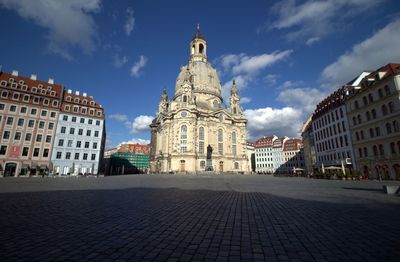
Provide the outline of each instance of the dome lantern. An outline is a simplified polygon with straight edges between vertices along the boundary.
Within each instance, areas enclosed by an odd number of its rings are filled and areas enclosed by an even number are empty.
[[[206,41],[205,37],[201,34],[199,25],[198,23],[195,34],[190,44],[190,60],[193,61],[201,61],[205,62],[207,61],[206,48]]]

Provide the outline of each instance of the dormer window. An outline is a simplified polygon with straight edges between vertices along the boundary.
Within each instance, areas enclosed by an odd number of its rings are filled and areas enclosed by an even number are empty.
[[[78,106],[74,106],[73,108],[73,112],[78,113],[79,111],[79,107]]]
[[[50,94],[52,96],[56,96],[56,92],[55,91],[51,91]]]
[[[43,88],[43,86],[44,85],[40,84],[39,83],[38,88],[42,89],[40,88]]]
[[[80,99],[79,101],[79,98],[75,98],[74,101],[75,103],[79,103]]]
[[[97,114],[100,118],[101,115],[101,111],[98,111]]]
[[[49,99],[44,99],[43,104],[45,105],[49,105]]]
[[[14,78],[9,78],[9,83],[13,83],[15,80]]]
[[[82,102],[83,105],[86,105],[87,104],[87,100],[85,98]]]
[[[13,88],[17,88],[17,83],[15,82],[13,83],[12,83],[11,87]]]
[[[90,115],[94,115],[94,110],[92,109],[90,109],[89,113]]]
[[[65,111],[69,111],[70,110],[70,106],[69,105],[65,105],[64,109]]]
[[[21,79],[19,82],[20,85],[23,85],[24,83],[23,79],[22,81]]]
[[[37,91],[37,87],[32,87],[31,90],[32,93],[36,93]]]
[[[48,90],[52,90],[52,86],[48,86],[47,89]]]
[[[58,101],[57,100],[53,100],[53,107],[58,107]]]
[[[91,101],[90,104],[91,106],[95,106],[95,102],[93,101]]]
[[[0,82],[0,86],[5,87],[7,86],[7,81],[3,80]]]
[[[24,85],[21,86],[23,87],[21,87],[23,91],[27,91],[28,87],[25,83]]]
[[[66,99],[67,102],[70,102],[71,101],[71,97],[69,96],[67,96]]]
[[[41,94],[45,94],[44,95],[46,94],[46,90],[44,89],[42,89]]]

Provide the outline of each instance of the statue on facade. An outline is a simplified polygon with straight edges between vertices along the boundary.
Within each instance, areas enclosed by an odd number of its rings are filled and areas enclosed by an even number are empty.
[[[209,146],[208,144],[207,149],[207,159],[211,159],[212,155],[212,152],[213,150],[210,144]]]

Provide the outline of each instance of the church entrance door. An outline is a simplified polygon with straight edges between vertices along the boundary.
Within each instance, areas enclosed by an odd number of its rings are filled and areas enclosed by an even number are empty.
[[[180,163],[180,172],[185,172],[185,160],[181,160]]]
[[[219,164],[219,172],[222,172],[220,173],[224,172],[224,168],[222,167],[224,166],[223,163],[224,165],[223,161],[220,161]]]

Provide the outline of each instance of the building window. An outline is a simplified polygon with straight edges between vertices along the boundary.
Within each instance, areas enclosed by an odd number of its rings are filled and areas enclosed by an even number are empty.
[[[20,113],[22,114],[26,114],[27,110],[27,108],[23,106],[23,107],[20,108]]]
[[[85,148],[89,148],[90,143],[89,142],[85,142]]]
[[[43,152],[43,157],[48,157],[49,153],[49,149],[47,148],[45,148]]]
[[[80,123],[84,124],[85,120],[84,118],[80,118]]]
[[[368,121],[371,120],[371,116],[369,111],[366,112],[366,117]]]
[[[87,160],[88,156],[87,152],[86,154],[85,152],[83,155],[83,160]]]
[[[204,154],[204,129],[205,128],[201,127],[199,129],[199,154]]]
[[[367,104],[367,99],[365,95],[363,98],[363,103],[365,107],[368,103]]]
[[[96,125],[100,126],[100,120],[96,120]]]
[[[368,94],[368,98],[370,103],[372,103],[374,101],[373,96],[372,94]]]
[[[33,108],[32,107],[30,114],[32,115],[36,115],[37,111],[37,109]]]
[[[93,149],[97,149],[97,142],[94,142],[93,145]]]
[[[93,122],[92,118],[91,120],[90,118],[88,121],[88,125],[89,123],[91,125]]]
[[[52,118],[55,118],[56,116],[56,112],[52,111],[50,114],[51,119]]]
[[[69,159],[68,160],[71,158],[71,152],[66,152],[66,153],[65,159]]]
[[[389,113],[393,113],[394,111],[393,102],[390,102],[388,103]]]
[[[221,155],[223,155],[223,131],[222,129],[218,129],[218,153]]]
[[[354,103],[355,107],[356,110],[357,108],[358,110],[359,106],[357,99]]]
[[[374,109],[371,110],[372,115],[372,119],[376,119],[376,110]]]
[[[45,124],[45,122],[43,121],[39,121],[39,128],[42,129],[44,128]]]
[[[91,160],[95,160],[96,158],[96,154],[92,154],[91,156]]]
[[[19,126],[23,126],[24,124],[24,119],[20,118],[19,117],[17,124]]]
[[[364,156],[367,157],[368,157],[368,151],[366,147],[364,147]]]
[[[73,140],[72,142],[72,140],[68,140],[67,145],[67,147],[72,147]]]
[[[63,121],[68,121],[68,116],[67,115],[63,115]]]
[[[0,104],[0,111],[3,111],[5,107],[5,105],[1,103]]]
[[[3,135],[3,139],[9,139],[10,137],[10,131],[4,131]]]
[[[7,146],[3,145],[0,147],[0,155],[5,155],[7,150]]]
[[[25,137],[25,141],[31,141],[32,135],[31,133],[26,133]]]
[[[236,142],[236,132],[232,132],[232,153],[235,157],[237,155]]]
[[[54,123],[53,122],[49,122],[48,125],[48,129],[51,130],[53,129],[54,125]]]
[[[20,140],[21,136],[21,132],[16,132],[14,136],[14,140]]]
[[[379,88],[378,91],[379,98],[383,98],[383,93],[381,88]]]
[[[87,130],[86,135],[87,136],[91,136],[91,130]]]
[[[44,142],[49,143],[51,142],[51,138],[53,138],[49,135],[46,136],[46,141]]]
[[[74,134],[75,128],[70,128],[70,134]]]
[[[386,97],[387,96],[389,96],[391,94],[390,89],[388,85],[385,85],[384,88]]]
[[[46,110],[42,110],[41,112],[41,116],[46,117],[47,115],[47,111]]]
[[[386,125],[386,128],[387,134],[391,134],[392,133],[391,124],[390,123],[386,123],[385,127]]]
[[[29,151],[29,147],[23,147],[22,154],[22,156],[28,156]]]
[[[398,121],[396,120],[394,120],[393,123],[393,131],[395,132],[399,132],[400,130],[400,126]]]
[[[381,156],[384,156],[384,148],[382,144],[379,144],[379,152]]]
[[[76,122],[77,118],[75,116],[73,117],[72,118],[72,122]]]
[[[82,135],[83,133],[83,129],[79,129],[78,131],[78,135]]]
[[[382,105],[381,109],[383,117],[384,116],[388,114],[388,111],[386,105]]]
[[[183,153],[187,152],[187,127],[186,125],[182,125],[181,128],[181,153]]]
[[[8,125],[12,125],[13,123],[13,117],[8,117],[6,123]]]
[[[397,154],[396,153],[395,143],[393,142],[390,143],[391,153],[393,155]]]
[[[36,137],[36,142],[41,142],[42,140],[42,135],[40,134],[39,133]]]
[[[79,148],[81,147],[81,141],[77,141],[76,143],[76,147]]]
[[[57,152],[56,155],[56,159],[61,159],[62,155],[62,152]]]
[[[99,136],[99,131],[95,131],[94,136],[97,137]]]
[[[16,106],[15,105],[11,105],[9,111],[12,112],[16,112]]]
[[[375,134],[376,136],[380,136],[381,135],[380,132],[380,127],[375,127]]]
[[[66,127],[61,127],[61,133],[66,133]]]
[[[239,163],[237,162],[234,163],[234,168],[235,170],[239,169]]]
[[[64,139],[59,139],[58,144],[58,146],[62,147],[64,144]]]
[[[34,148],[33,157],[38,157],[39,155],[40,149],[38,148]]]
[[[79,153],[75,153],[75,157],[74,158],[75,160],[79,160]]]

